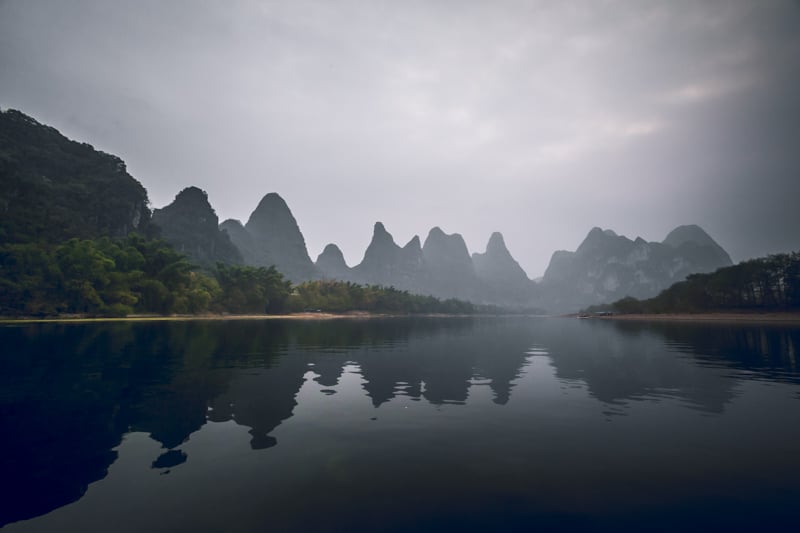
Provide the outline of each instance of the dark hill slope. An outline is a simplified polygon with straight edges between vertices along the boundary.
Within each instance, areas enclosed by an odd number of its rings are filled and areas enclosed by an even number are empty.
[[[16,110],[0,111],[0,226],[0,242],[60,242],[72,237],[95,238],[102,236],[121,237],[134,230],[147,232],[150,216],[147,193],[143,186],[127,173],[125,163],[118,157],[95,150],[91,145],[70,140],[53,128],[41,124],[32,118]]]
[[[227,232],[220,230],[216,213],[208,201],[206,192],[196,187],[188,187],[180,192],[172,203],[161,209],[153,210],[153,222],[161,228],[163,238],[179,251],[201,266],[212,267],[218,262],[229,264],[241,264],[243,260],[241,253],[231,241]]]
[[[304,238],[296,221],[285,201],[277,193],[269,193],[263,197],[245,225],[236,220],[230,219],[223,222],[219,228],[228,232],[231,240],[240,251],[246,264],[253,266],[273,266],[293,282],[300,282],[318,278],[319,274],[316,267],[309,257]]]

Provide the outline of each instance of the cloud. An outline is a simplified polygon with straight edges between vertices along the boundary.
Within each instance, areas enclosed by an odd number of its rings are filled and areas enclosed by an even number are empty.
[[[72,2],[0,2],[0,106],[17,107],[77,138],[123,157],[160,207],[185,185],[201,186],[222,217],[246,218],[264,192],[278,191],[290,202],[315,256],[329,240],[341,245],[350,264],[359,262],[375,220],[383,220],[400,241],[438,225],[464,234],[471,249],[481,251],[491,231],[499,230],[532,277],[542,273],[554,248],[574,248],[593,225],[611,226],[620,233],[661,239],[675,225],[700,222],[739,258],[762,251],[766,233],[772,250],[800,247],[797,232],[788,228],[798,220],[787,194],[796,189],[800,55],[800,16],[796,3],[746,1],[649,3],[633,1],[583,2],[528,1],[480,2],[150,2],[82,1]],[[765,187],[780,192],[754,201],[752,192]],[[742,205],[768,205],[772,217],[758,217],[766,208]]]

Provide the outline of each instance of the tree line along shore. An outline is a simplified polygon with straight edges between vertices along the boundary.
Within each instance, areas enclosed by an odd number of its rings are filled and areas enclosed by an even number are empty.
[[[429,296],[417,295],[389,287],[363,285],[335,280],[317,280],[293,284],[274,268],[218,264],[212,269],[200,270],[168,244],[157,239],[149,239],[134,233],[124,238],[72,239],[57,245],[40,243],[8,244],[0,246],[0,264],[3,274],[0,278],[0,316],[14,317],[95,316],[122,317],[130,315],[279,314],[310,312],[345,313],[351,311],[405,314],[467,314],[490,311],[487,307],[453,299],[443,300]]]
[[[610,315],[664,317],[670,315],[687,319],[704,315],[710,318],[742,319],[746,316],[765,319],[771,317],[778,320],[800,315],[800,251],[752,259],[708,273],[689,275],[686,280],[674,284],[653,298],[640,300],[635,298],[626,297],[612,303],[590,307],[582,311],[582,315],[597,316]]]

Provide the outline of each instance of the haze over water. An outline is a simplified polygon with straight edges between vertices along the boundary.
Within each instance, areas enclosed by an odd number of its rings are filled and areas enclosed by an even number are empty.
[[[619,323],[562,319],[454,318],[314,321],[233,321],[11,326],[0,328],[2,384],[3,458],[7,489],[0,520],[7,531],[177,531],[529,530],[548,527],[611,530],[791,527],[800,486],[800,458],[795,451],[800,433],[800,375],[795,360],[800,340],[798,327]]]

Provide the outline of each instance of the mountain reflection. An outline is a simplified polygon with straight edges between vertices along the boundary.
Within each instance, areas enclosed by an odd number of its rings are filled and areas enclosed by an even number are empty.
[[[548,347],[558,377],[566,381],[585,383],[591,394],[601,401],[610,404],[628,401],[669,397],[681,399],[697,409],[719,414],[736,395],[737,370],[743,379],[759,378],[788,383],[800,383],[800,371],[796,363],[796,347],[800,345],[800,328],[794,327],[734,324],[616,321],[575,321],[561,320],[538,324],[536,331],[537,341]]]
[[[701,326],[566,320],[568,319],[414,319],[299,321],[204,321],[0,327],[0,342],[5,348],[0,358],[1,412],[4,428],[2,463],[7,485],[0,525],[36,516],[81,498],[89,484],[106,476],[124,434],[133,431],[145,432],[163,445],[164,453],[152,459],[152,468],[179,468],[192,458],[177,448],[208,422],[232,421],[249,429],[251,449],[262,450],[279,444],[272,432],[284,421],[292,417],[309,370],[326,393],[335,392],[347,370],[360,374],[364,394],[376,409],[400,396],[437,405],[469,405],[471,388],[478,382],[490,386],[493,403],[503,406],[512,400],[512,391],[531,357],[546,356],[562,384],[582,384],[595,399],[612,406],[637,400],[678,399],[706,412],[719,413],[736,395],[736,371],[755,373],[762,379],[800,383],[795,356],[800,340],[799,329],[731,326]]]

